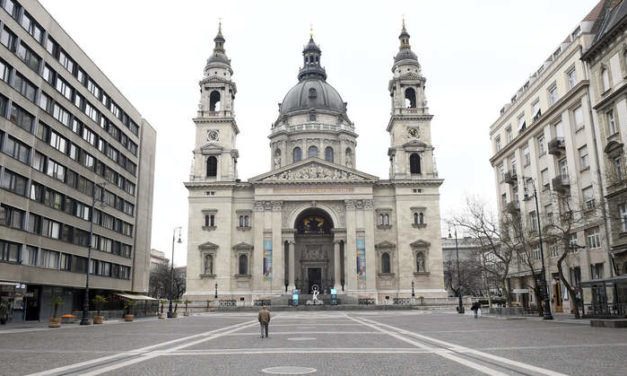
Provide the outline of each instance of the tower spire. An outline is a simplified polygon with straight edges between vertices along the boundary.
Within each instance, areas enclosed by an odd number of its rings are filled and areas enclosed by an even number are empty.
[[[225,39],[222,34],[221,23],[221,18],[219,21],[219,29],[217,34],[215,38],[214,39],[215,45],[214,49],[214,53],[225,53],[224,45],[225,41]]]

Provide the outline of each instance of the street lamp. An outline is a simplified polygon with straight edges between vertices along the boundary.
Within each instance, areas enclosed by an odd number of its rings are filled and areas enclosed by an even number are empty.
[[[455,239],[456,255],[457,270],[458,284],[458,313],[463,315],[465,311],[462,300],[463,290],[463,289],[460,276],[459,255],[458,248],[458,239],[457,235],[456,226],[453,226],[454,228]],[[449,239],[451,236],[450,231],[450,227],[449,230]]]
[[[89,283],[90,275],[91,253],[92,248],[93,228],[93,224],[94,214],[96,199],[96,188],[100,186],[100,196],[99,200],[104,208],[107,204],[104,200],[104,189],[105,183],[96,183],[92,190],[92,200],[90,212],[90,224],[88,244],[88,254],[86,270],[86,279],[84,296],[83,303],[83,310],[80,325],[89,325]]]
[[[412,298],[415,298],[414,282],[412,279],[411,287],[412,285],[412,292],[411,294]]]
[[[535,201],[536,213],[536,217],[538,229],[538,237],[540,252],[542,266],[541,271],[541,278],[542,288],[543,298],[542,296],[543,304],[543,320],[552,320],[553,318],[550,308],[549,296],[547,282],[546,280],[545,263],[543,251],[542,234],[542,230],[540,220],[538,199],[537,196],[537,191],[534,182],[533,185],[533,194]],[[526,190],[527,186],[525,183],[525,198],[527,198]],[[534,181],[530,177],[527,182]]]
[[[174,253],[176,234],[178,230],[178,244],[182,243],[181,236],[182,226],[174,227],[173,233],[172,244],[172,254],[170,276],[170,286],[169,303],[169,307],[167,315],[168,318],[172,318],[173,314],[173,303],[174,281]]]
[[[218,297],[218,283],[215,283],[215,291],[214,298],[217,299]]]

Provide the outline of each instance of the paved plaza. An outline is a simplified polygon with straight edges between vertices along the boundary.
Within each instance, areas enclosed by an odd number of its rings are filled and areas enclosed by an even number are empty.
[[[96,326],[63,325],[62,329],[5,327],[0,330],[0,375],[245,375],[282,374],[341,375],[604,375],[624,375],[624,358],[627,348],[627,333],[620,329],[594,328],[585,325],[533,320],[502,320],[490,318],[473,319],[470,315],[459,315],[453,312],[401,311],[319,312],[279,312],[272,315],[269,339],[261,339],[255,313],[200,313],[187,317],[167,320],[145,319],[130,323],[117,322]]]

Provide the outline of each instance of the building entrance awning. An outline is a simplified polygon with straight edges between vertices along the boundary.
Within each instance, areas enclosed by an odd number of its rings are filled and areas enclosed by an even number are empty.
[[[146,300],[153,301],[158,299],[143,295],[127,294],[126,294],[119,293],[115,295],[131,300]]]
[[[627,275],[620,275],[612,278],[583,281],[580,283],[581,287],[588,287],[601,286],[618,284],[622,285],[623,284],[627,284]]]

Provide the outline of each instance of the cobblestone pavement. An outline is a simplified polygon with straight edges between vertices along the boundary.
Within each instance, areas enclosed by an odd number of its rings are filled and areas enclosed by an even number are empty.
[[[627,331],[623,329],[594,328],[582,325],[534,320],[501,320],[444,312],[410,311],[361,311],[357,312],[281,312],[274,314],[270,326],[270,338],[261,339],[255,313],[200,313],[187,317],[165,320],[147,319],[129,323],[119,322],[96,326],[65,325],[62,329],[32,328],[0,328],[0,375],[262,375],[266,374],[361,375],[625,375],[623,356],[627,353]]]

